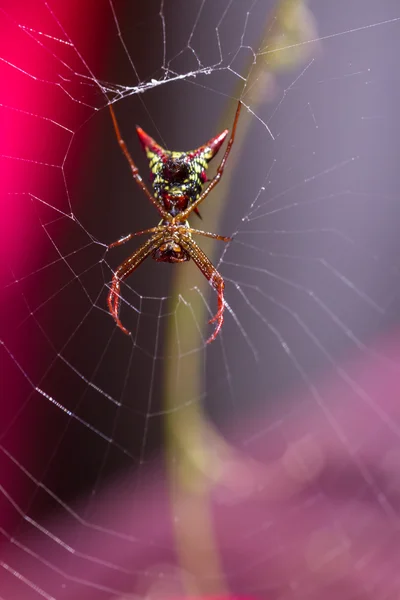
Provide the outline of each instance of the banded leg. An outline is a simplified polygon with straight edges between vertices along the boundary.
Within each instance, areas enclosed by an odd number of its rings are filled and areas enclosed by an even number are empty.
[[[155,227],[149,229],[129,234],[112,243],[108,246],[108,249],[110,249],[121,245],[131,240],[133,237],[145,234],[153,233],[157,231],[158,231],[159,227]]]
[[[180,220],[186,220],[191,212],[197,208],[200,203],[204,200],[221,179],[225,165],[234,142],[236,131],[237,125],[239,118],[240,112],[242,105],[241,101],[239,100],[233,124],[231,136],[228,143],[225,153],[218,168],[217,172],[213,179],[210,182],[208,186],[202,193],[196,201],[191,204],[188,208],[179,214]]]
[[[206,232],[202,230],[195,229],[188,227],[190,228],[185,228],[185,232],[190,232],[191,234],[200,235],[210,238],[226,242],[232,241],[232,237],[223,236],[209,232]]]
[[[111,115],[117,139],[121,149],[127,160],[130,166],[133,178],[146,195],[151,202],[153,203],[164,219],[169,220],[172,218],[169,214],[161,204],[150,192],[144,182],[140,174],[138,169],[133,160],[129,152],[125,142],[122,138],[117,120],[113,109],[111,104],[109,104],[109,108]]]
[[[221,329],[224,319],[223,315],[225,307],[224,296],[224,289],[225,285],[222,277],[205,254],[189,235],[182,235],[179,242],[182,247],[190,256],[200,270],[217,292],[218,308],[216,315],[208,323],[212,323],[216,322],[216,326],[214,332],[207,341],[207,344],[215,340]]]
[[[156,234],[145,242],[142,246],[120,265],[114,273],[107,301],[109,310],[119,328],[127,335],[131,333],[123,326],[119,316],[121,296],[120,294],[121,282],[125,280],[158,246],[162,238],[162,234]]]

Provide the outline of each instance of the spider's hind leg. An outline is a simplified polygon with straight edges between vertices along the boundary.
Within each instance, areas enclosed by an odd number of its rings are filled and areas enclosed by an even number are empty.
[[[224,288],[225,286],[223,278],[205,254],[188,234],[182,234],[180,240],[180,244],[183,248],[193,260],[197,266],[218,294],[218,310],[214,317],[208,322],[213,323],[217,322],[214,332],[207,341],[207,344],[215,340],[221,329],[224,319],[223,313],[225,308],[224,293]]]
[[[121,297],[120,292],[121,282],[125,280],[159,245],[163,235],[157,233],[150,238],[116,269],[114,273],[107,301],[109,310],[117,325],[126,335],[130,335],[130,333],[123,325],[119,317]]]
[[[222,326],[224,319],[223,313],[225,309],[224,290],[225,286],[224,281],[220,274],[215,269],[215,274],[210,278],[210,282],[214,288],[217,292],[218,296],[218,310],[212,319],[208,320],[210,324],[217,323],[216,327],[213,333],[207,341],[209,343],[215,340]]]
[[[114,275],[107,301],[110,313],[111,313],[117,325],[126,335],[130,335],[130,332],[123,326],[121,321],[119,317],[120,305],[121,296],[120,295],[120,279],[115,275]]]

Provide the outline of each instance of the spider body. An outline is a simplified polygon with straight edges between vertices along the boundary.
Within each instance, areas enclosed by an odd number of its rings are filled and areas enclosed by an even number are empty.
[[[166,227],[165,234],[165,241],[158,247],[153,250],[152,255],[153,259],[159,262],[168,262],[172,263],[185,262],[190,260],[190,255],[183,249],[179,243],[179,231],[174,231],[175,228],[170,227],[165,223],[162,224]],[[188,222],[184,225],[189,228]]]
[[[152,234],[146,242],[118,267],[114,274],[108,297],[108,307],[119,328],[125,333],[130,334],[119,319],[120,301],[120,284],[149,256],[159,262],[180,263],[192,259],[217,292],[218,296],[218,310],[210,323],[216,322],[216,327],[208,342],[213,341],[222,327],[224,307],[224,280],[198,245],[194,242],[192,234],[200,235],[228,242],[231,238],[191,228],[187,218],[193,210],[199,217],[198,206],[208,195],[220,179],[234,139],[241,106],[239,101],[230,139],[216,174],[204,191],[203,187],[207,180],[206,172],[209,163],[219,150],[228,133],[228,129],[195,150],[184,152],[169,151],[163,148],[138,126],[137,131],[142,146],[148,158],[153,190],[153,196],[145,185],[120,133],[119,128],[112,106],[109,106],[118,142],[131,168],[133,178],[159,212],[162,218],[158,226],[130,234],[111,244],[109,248],[120,245],[139,235]]]

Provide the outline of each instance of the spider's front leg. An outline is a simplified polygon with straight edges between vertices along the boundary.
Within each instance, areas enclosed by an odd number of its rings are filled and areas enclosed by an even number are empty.
[[[160,241],[162,238],[162,234],[155,234],[118,267],[114,273],[107,301],[110,312],[119,328],[127,335],[131,334],[123,325],[119,317],[121,297],[120,292],[121,284],[151,253],[154,250],[159,246]]]
[[[216,291],[218,295],[218,310],[214,317],[208,323],[217,323],[213,333],[207,341],[209,343],[215,340],[221,329],[224,319],[223,313],[225,308],[224,293],[224,289],[225,285],[222,277],[214,266],[205,254],[189,235],[181,235],[179,243],[190,256],[200,270]]]

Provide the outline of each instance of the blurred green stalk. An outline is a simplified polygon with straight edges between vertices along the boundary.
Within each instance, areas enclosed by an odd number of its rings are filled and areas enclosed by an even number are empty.
[[[182,310],[170,311],[175,315],[169,322],[166,344],[164,403],[166,429],[167,463],[170,479],[171,507],[181,568],[186,575],[185,587],[188,595],[223,594],[226,590],[209,508],[209,495],[213,486],[220,478],[223,466],[216,450],[218,444],[209,443],[218,437],[203,414],[201,399],[203,391],[204,353],[208,348],[203,346],[209,332],[202,334],[198,327],[208,328],[209,315],[201,296],[208,297],[215,303],[215,292],[197,269],[191,264],[192,270],[176,268],[170,301],[175,308],[179,291],[197,286],[200,294],[192,293],[191,308],[196,318],[189,314],[189,309],[181,304]],[[239,96],[256,113],[261,103],[270,100],[276,87],[275,75],[289,68],[293,69],[305,61],[317,36],[314,20],[305,0],[281,0],[267,19],[255,62],[249,65],[249,73],[244,89],[241,81],[228,103],[224,115],[229,114],[215,131],[222,130],[225,125],[231,128]],[[250,124],[243,106],[234,145],[221,181],[213,194],[219,196],[207,204],[207,220],[212,223],[212,232],[230,235],[219,226],[228,200],[232,176],[238,170],[240,157]],[[215,254],[215,245],[223,243],[201,237],[201,247],[212,261]]]

